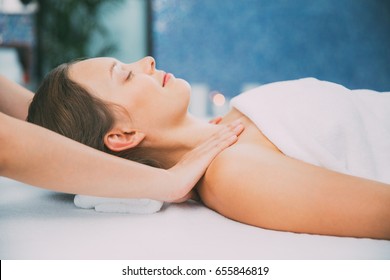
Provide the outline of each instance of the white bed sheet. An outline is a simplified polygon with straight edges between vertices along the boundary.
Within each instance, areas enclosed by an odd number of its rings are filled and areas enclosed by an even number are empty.
[[[72,195],[57,193],[33,187],[0,176],[0,259],[104,259],[147,259],[182,259],[186,260],[197,259],[285,259],[315,260],[324,259],[390,259],[390,241],[368,239],[348,238],[288,233],[261,229],[230,220],[197,203],[189,202],[178,205],[165,205],[160,213],[149,215],[118,214],[102,213],[74,207]]]

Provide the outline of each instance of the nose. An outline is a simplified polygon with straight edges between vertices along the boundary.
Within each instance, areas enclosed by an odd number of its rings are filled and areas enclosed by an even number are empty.
[[[142,65],[142,69],[148,74],[154,74],[155,70],[156,70],[155,65],[156,67],[156,63],[154,58],[150,56],[147,56],[140,60],[140,64]]]

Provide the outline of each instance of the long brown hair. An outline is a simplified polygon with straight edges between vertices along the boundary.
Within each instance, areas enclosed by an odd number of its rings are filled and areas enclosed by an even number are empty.
[[[55,68],[45,77],[34,96],[29,108],[27,121],[44,127],[79,142],[104,152],[153,166],[159,166],[153,159],[149,159],[144,150],[140,148],[135,148],[119,152],[112,151],[105,146],[104,141],[104,137],[115,124],[114,107],[119,105],[109,104],[98,98],[93,96],[84,88],[69,78],[69,68],[74,62],[62,64]]]

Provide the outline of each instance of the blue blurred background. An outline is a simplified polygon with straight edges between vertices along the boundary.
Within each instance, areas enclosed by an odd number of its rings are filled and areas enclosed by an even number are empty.
[[[248,84],[261,84],[281,80],[293,79],[310,76],[339,83],[351,88],[369,88],[381,91],[390,91],[390,1],[385,0],[242,0],[153,0],[153,52],[160,66],[194,83],[206,83],[211,90],[218,90],[231,97],[237,94]]]
[[[276,81],[311,76],[339,83],[351,88],[369,88],[380,91],[390,91],[390,0],[213,0],[111,0],[118,3],[109,9],[105,9],[103,5],[96,20],[106,27],[107,31],[104,36],[94,31],[87,42],[89,55],[93,56],[102,44],[109,41],[116,46],[105,54],[126,61],[133,61],[149,54],[156,58],[158,67],[186,79],[191,83],[205,85],[208,91],[218,91],[223,93],[229,98],[254,85]],[[0,72],[34,89],[41,79],[35,75],[28,83],[20,77],[23,71],[17,53],[8,45],[3,45],[0,38]],[[6,5],[20,0],[0,0],[0,35],[18,31],[5,23],[4,16],[7,12]],[[43,58],[34,59],[34,67],[43,64]],[[39,29],[34,31],[36,35],[42,34]],[[57,1],[63,4],[69,0]],[[50,45],[55,43],[50,41],[45,43]],[[44,72],[50,70],[43,68]]]

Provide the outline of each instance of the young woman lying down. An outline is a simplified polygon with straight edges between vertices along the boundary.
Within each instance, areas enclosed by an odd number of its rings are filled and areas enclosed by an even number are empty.
[[[242,94],[232,99],[232,108],[219,123],[208,123],[194,117],[187,111],[191,93],[190,84],[156,68],[155,60],[150,56],[128,65],[112,58],[96,58],[64,64],[56,68],[46,77],[35,96],[29,110],[28,120],[95,148],[125,158],[168,169],[179,161],[184,154],[212,135],[218,125],[240,118],[245,127],[237,142],[219,154],[213,161],[196,187],[200,199],[206,206],[231,219],[259,227],[275,230],[326,235],[390,239],[390,93],[381,93],[365,90],[349,90],[337,84],[317,80],[312,78],[268,84]]]

